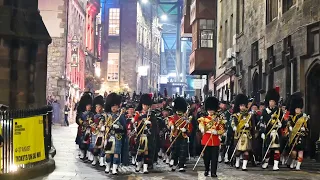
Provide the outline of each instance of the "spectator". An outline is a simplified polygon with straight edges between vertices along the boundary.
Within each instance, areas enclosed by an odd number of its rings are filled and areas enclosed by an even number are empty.
[[[68,118],[68,114],[70,110],[68,106],[66,104],[65,106],[65,113],[64,111],[65,117],[65,122],[66,126],[69,126]]]
[[[168,89],[164,88],[164,97],[167,97],[168,95],[167,90]]]

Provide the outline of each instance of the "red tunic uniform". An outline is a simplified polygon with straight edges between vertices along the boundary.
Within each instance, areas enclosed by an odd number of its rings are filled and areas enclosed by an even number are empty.
[[[189,123],[185,120],[176,114],[177,115],[170,116],[168,120],[169,120],[169,121],[168,125],[170,129],[172,125],[173,127],[174,125],[174,128],[172,136],[175,137],[179,134],[179,129],[184,128],[187,130],[184,134],[183,132],[182,134],[186,139],[188,135],[189,137],[191,130],[192,132],[192,127],[191,123]]]
[[[219,136],[223,134],[225,130],[224,129],[224,125],[212,119],[212,117],[208,116],[206,117],[202,117],[198,119],[199,125],[199,129],[204,133],[202,137],[201,144],[205,146],[207,143],[207,146],[220,146],[220,141]],[[217,135],[215,135],[207,131],[213,131],[211,130],[215,130],[217,131]],[[211,136],[211,140],[210,138]],[[213,121],[215,122],[212,122]]]

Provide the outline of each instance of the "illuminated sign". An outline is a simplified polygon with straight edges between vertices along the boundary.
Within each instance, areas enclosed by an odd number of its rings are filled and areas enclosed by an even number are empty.
[[[101,52],[101,48],[102,44],[101,46],[102,42],[102,27],[100,24],[98,28],[99,29],[98,32],[98,59],[101,59],[101,55],[102,57]]]

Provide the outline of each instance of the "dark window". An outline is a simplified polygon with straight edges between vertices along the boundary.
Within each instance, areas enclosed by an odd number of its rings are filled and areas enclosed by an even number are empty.
[[[228,47],[227,35],[228,37],[228,22],[226,19],[225,24],[225,28],[224,26],[225,30],[224,28],[223,43],[224,41],[223,46],[223,50],[224,54],[223,58],[227,57],[226,56],[226,52]]]
[[[200,19],[200,48],[213,48],[214,32],[214,20],[212,20]]]
[[[310,55],[319,54],[320,52],[320,23],[316,23],[308,28],[308,51]]]
[[[242,32],[243,32],[244,24],[244,0],[237,0],[237,14],[236,18],[237,16],[236,23],[236,30],[238,34]]]
[[[293,86],[292,86],[293,88],[293,92],[296,92],[298,89],[297,85],[298,83],[297,84],[298,78],[298,66],[297,61],[295,58],[292,62],[293,68],[293,72],[292,76],[293,74],[293,80],[292,78],[293,82],[292,80]]]
[[[296,0],[282,0],[282,12],[284,13],[290,9],[296,2]]]
[[[275,65],[274,49],[273,46],[272,46],[267,49],[267,62],[266,66],[267,70],[266,72],[268,73],[268,87],[267,85],[268,89],[269,89],[273,88],[274,80],[274,74],[273,69]]]
[[[267,0],[267,23],[268,23],[274,20],[278,15],[278,0]]]
[[[288,36],[288,37],[284,39],[283,44],[284,62],[285,66],[286,78],[286,94],[291,94],[291,85],[292,81],[291,76],[292,76],[291,69],[291,60],[293,55],[292,53],[291,40],[291,36]]]
[[[258,45],[258,41],[257,41],[253,43],[251,49],[251,65],[255,65],[259,59],[259,54]]]

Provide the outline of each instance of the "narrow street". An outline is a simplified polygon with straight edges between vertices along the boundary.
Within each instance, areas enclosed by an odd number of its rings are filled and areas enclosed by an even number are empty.
[[[47,176],[34,179],[35,180],[90,180],[88,179],[97,180],[104,180],[109,179],[118,180],[126,180],[124,179],[133,180],[135,179],[140,180],[145,180],[172,179],[176,180],[195,179],[201,180],[204,179],[211,179],[211,177],[204,177],[203,164],[201,161],[196,171],[191,171],[192,168],[195,163],[196,159],[193,159],[187,164],[188,168],[186,173],[171,172],[169,167],[161,162],[161,163],[156,166],[155,170],[146,175],[134,172],[134,166],[126,167],[122,167],[119,169],[120,175],[116,176],[106,175],[103,168],[98,167],[94,168],[90,163],[84,163],[79,159],[78,154],[77,147],[74,142],[77,129],[76,123],[69,127],[53,126],[53,138],[54,144],[57,150],[57,154],[54,158],[56,163],[56,167],[55,171]],[[301,168],[311,171],[291,171],[286,168],[282,168],[277,172],[273,172],[271,169],[267,170],[262,170],[258,167],[255,168],[249,167],[249,171],[245,172],[240,170],[237,170],[229,166],[222,163],[223,164],[219,164],[218,175],[218,179],[239,180],[255,180],[257,179],[262,180],[277,179],[282,180],[287,179],[294,180],[316,180],[320,179],[320,164],[307,163]]]

